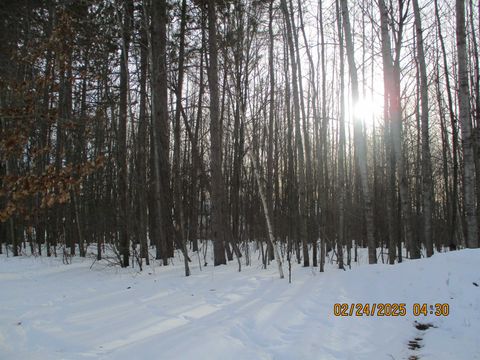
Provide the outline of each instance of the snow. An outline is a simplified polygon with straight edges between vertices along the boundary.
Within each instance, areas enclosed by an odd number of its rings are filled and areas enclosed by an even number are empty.
[[[480,359],[480,288],[472,283],[480,284],[480,250],[463,250],[437,254],[429,259],[412,260],[392,266],[383,264],[366,265],[366,252],[360,252],[360,265],[354,263],[351,270],[344,271],[336,269],[335,264],[328,264],[325,273],[319,273],[317,268],[304,268],[294,263],[292,283],[279,279],[274,262],[265,271],[256,257],[251,266],[243,266],[239,273],[236,260],[225,266],[200,268],[194,256],[191,264],[192,276],[185,279],[180,255],[173,266],[163,267],[156,265],[145,268],[141,273],[136,269],[121,269],[88,259],[74,258],[72,264],[64,265],[61,258],[0,256],[0,359],[313,359],[408,359],[413,356],[423,359]],[[406,303],[406,317],[369,316],[336,317],[333,313],[334,303]],[[450,313],[447,317],[413,315],[413,303],[449,303]],[[425,331],[415,329],[415,322],[434,325]],[[417,337],[420,348],[413,350],[408,346]]]

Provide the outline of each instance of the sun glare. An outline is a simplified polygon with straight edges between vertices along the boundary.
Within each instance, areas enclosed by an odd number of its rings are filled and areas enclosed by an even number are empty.
[[[383,110],[383,105],[380,99],[376,99],[368,96],[366,97],[361,97],[352,107],[353,114],[358,117],[364,121],[367,127],[373,127],[374,123],[379,120],[379,116],[380,117]]]

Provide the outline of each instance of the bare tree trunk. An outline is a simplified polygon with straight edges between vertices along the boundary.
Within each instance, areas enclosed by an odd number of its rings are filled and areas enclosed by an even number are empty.
[[[399,4],[399,8],[400,18],[398,32],[395,38],[395,60],[392,59],[389,30],[389,13],[384,0],[379,0],[379,6],[381,18],[382,48],[382,53],[384,65],[384,72],[386,89],[385,90],[385,96],[388,96],[390,128],[393,148],[396,164],[396,168],[399,184],[401,208],[405,240],[410,249],[412,258],[418,258],[420,254],[419,244],[413,241],[411,225],[411,211],[410,194],[406,172],[405,157],[403,150],[402,112],[401,105],[400,74],[400,54],[403,30],[403,26],[405,17],[403,13],[403,0]],[[395,251],[392,248],[388,251]]]
[[[261,177],[258,168],[258,164],[257,160],[252,153],[251,147],[249,147],[248,151],[253,165],[255,176],[257,183],[261,199],[268,231],[268,237],[270,245],[274,250],[279,272],[280,279],[283,279],[284,277],[282,262],[278,249],[275,243],[274,235],[270,215],[266,201],[265,191],[263,185],[261,181]]]
[[[475,199],[475,162],[473,150],[473,138],[470,107],[467,59],[465,19],[465,0],[456,0],[456,27],[457,49],[458,71],[458,93],[459,117],[462,136],[462,144],[464,159],[463,176],[464,174],[464,201],[466,214],[467,232],[466,245],[470,248],[478,248],[478,234]]]
[[[473,6],[473,0],[468,0],[470,32],[467,27],[467,32],[470,36],[468,41],[470,50],[468,54],[471,60],[470,69],[470,95],[472,107],[471,112],[473,127],[472,132],[474,144],[474,152],[476,176],[476,190],[477,204],[480,204],[480,178],[480,75],[478,46],[476,28],[474,18],[475,10]],[[477,212],[477,227],[480,220],[478,210]]]
[[[321,121],[319,143],[317,146],[317,157],[320,163],[318,167],[319,173],[319,183],[318,187],[320,192],[319,199],[320,206],[319,206],[320,250],[320,262],[319,271],[323,273],[326,253],[326,218],[328,197],[327,190],[327,186],[328,172],[326,164],[327,162],[327,146],[326,142],[327,136],[327,113],[326,104],[327,100],[326,87],[326,62],[323,14],[323,0],[319,0],[319,22],[321,45],[320,53],[322,79],[321,84],[321,91],[322,95],[321,104]]]
[[[359,169],[361,188],[364,204],[364,213],[367,231],[367,236],[369,259],[369,263],[373,264],[377,262],[376,255],[376,247],[374,235],[373,209],[368,181],[368,172],[366,146],[366,142],[362,120],[358,116],[358,114],[354,114],[354,136],[355,156],[357,160]],[[345,34],[347,53],[352,90],[352,104],[358,103],[359,98],[358,79],[354,56],[354,50],[350,23],[347,4],[347,0],[340,0],[341,5],[343,22]]]
[[[184,70],[185,44],[185,40],[187,8],[186,0],[182,0],[181,11],[180,38],[179,52],[178,75],[176,94],[176,108],[175,115],[174,138],[173,168],[174,200],[176,235],[178,246],[180,246],[184,258],[185,276],[190,276],[189,262],[185,238],[185,227],[184,214],[182,200],[182,183],[180,173],[181,153],[180,155],[181,135],[181,126],[180,122],[182,102],[182,97]]]
[[[317,238],[315,232],[315,224],[314,220],[315,216],[315,197],[314,190],[315,186],[314,167],[312,156],[312,147],[310,144],[309,134],[308,130],[309,126],[308,116],[306,116],[303,123],[303,129],[305,140],[306,166],[306,180],[308,208],[307,211],[307,240],[312,243],[313,252],[312,253],[312,264],[315,268],[317,265]],[[300,22],[300,27],[305,45],[305,48],[309,64],[310,78],[310,86],[311,84],[313,94],[311,103],[313,113],[314,129],[318,129],[318,118],[317,105],[318,97],[316,85],[315,69],[312,57],[310,52],[310,48],[305,31],[305,26],[304,26],[302,5],[300,0],[298,0],[298,7]]]
[[[118,165],[119,169],[118,182],[119,210],[119,220],[120,228],[119,234],[120,254],[122,263],[122,267],[129,267],[129,256],[130,252],[129,245],[130,240],[128,224],[129,224],[129,217],[128,182],[127,149],[127,120],[128,74],[128,56],[130,39],[131,19],[133,15],[133,3],[129,0],[125,0],[123,4],[124,8],[119,22],[122,28],[122,52],[120,62],[120,92],[118,142],[119,149],[118,152]]]
[[[338,180],[337,191],[339,216],[338,225],[338,238],[337,247],[338,265],[340,269],[344,269],[343,252],[343,246],[345,242],[345,113],[344,109],[345,105],[344,92],[344,52],[342,28],[342,19],[338,1],[336,1],[336,10],[338,33],[340,48],[340,106],[339,123],[338,168]]]
[[[424,239],[428,258],[433,255],[432,222],[432,203],[433,195],[432,172],[430,148],[429,125],[429,115],[428,86],[427,73],[425,59],[420,9],[419,10],[418,0],[413,0],[413,4],[417,39],[417,51],[420,71],[421,89],[421,110],[422,156],[422,187],[423,209],[423,217]]]
[[[209,56],[208,78],[210,93],[210,113],[211,169],[212,179],[211,206],[212,236],[214,244],[214,266],[226,264],[225,251],[226,231],[227,223],[224,210],[225,198],[225,187],[222,170],[222,154],[223,148],[222,143],[222,127],[219,109],[218,59],[216,24],[216,11],[215,0],[208,0],[208,27],[209,39],[208,43],[209,49]]]
[[[202,117],[202,112],[201,108],[204,91],[204,68],[205,46],[205,16],[203,11],[202,14],[202,37],[201,42],[202,46],[200,54],[199,80],[198,101],[198,106],[195,123],[194,134],[191,130],[186,117],[184,117],[187,132],[191,141],[192,153],[191,183],[190,188],[191,198],[189,228],[189,238],[193,243],[193,251],[198,251],[198,239],[201,235],[201,217],[200,220],[200,225],[198,219],[199,212],[198,189],[203,194],[201,185],[203,181],[198,181],[198,175],[199,173],[203,175],[204,179],[203,183],[208,184],[203,166],[203,164],[198,147],[199,132],[201,127]],[[197,186],[199,182],[201,186]]]
[[[299,226],[299,235],[302,243],[304,266],[309,266],[309,258],[306,234],[305,206],[306,188],[305,166],[301,127],[300,104],[300,96],[298,86],[298,80],[297,73],[298,67],[295,58],[295,48],[293,38],[293,31],[288,8],[286,0],[281,0],[280,5],[283,13],[286,26],[287,39],[289,50],[292,73],[293,103],[294,107],[295,139],[298,159],[297,168],[299,180],[298,186],[299,190],[298,194],[299,198],[299,212],[298,216]]]
[[[140,81],[139,79],[140,95],[139,122],[137,139],[138,145],[138,158],[137,162],[138,174],[138,201],[140,205],[138,208],[139,225],[140,259],[145,258],[146,265],[149,265],[148,243],[147,232],[147,164],[146,160],[147,144],[147,115],[146,111],[147,103],[147,92],[146,88],[147,82],[148,56],[147,46],[148,48],[147,23],[144,13],[143,15],[140,33]]]
[[[154,161],[154,194],[156,225],[157,247],[161,251],[156,254],[161,256],[164,265],[168,265],[168,244],[172,232],[171,213],[171,201],[169,185],[170,179],[169,154],[169,132],[168,109],[167,75],[166,58],[166,25],[167,21],[166,4],[166,0],[152,1],[151,34],[152,64],[151,76],[152,104],[152,124]]]
[[[266,200],[269,214],[273,216],[273,202],[272,198],[273,190],[273,158],[274,146],[273,148],[274,136],[275,90],[274,50],[273,23],[273,6],[274,0],[271,0],[269,7],[269,26],[268,30],[269,34],[269,84],[270,86],[269,103],[268,139],[267,160],[267,175],[266,196]],[[273,260],[274,256],[274,252],[272,247],[269,242],[268,249],[269,260]],[[273,235],[274,239],[275,235]]]
[[[457,216],[458,210],[457,206],[458,200],[458,154],[459,144],[457,119],[454,112],[453,96],[452,95],[450,83],[450,77],[448,69],[447,55],[444,40],[441,29],[441,23],[438,6],[438,0],[434,0],[436,21],[437,25],[438,37],[440,42],[442,54],[443,66],[445,74],[446,90],[447,94],[448,106],[450,120],[450,124],[452,129],[452,149],[453,171],[451,203],[451,218],[449,224],[449,236],[450,246],[456,247],[457,243]]]

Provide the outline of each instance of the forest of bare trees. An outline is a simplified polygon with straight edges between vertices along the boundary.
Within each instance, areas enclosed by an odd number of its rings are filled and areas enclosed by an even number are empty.
[[[167,266],[176,252],[182,255],[188,277],[193,254],[212,239],[215,266],[232,261],[249,264],[249,244],[255,242],[265,265],[275,264],[283,277],[282,262],[297,262],[323,270],[327,253],[342,269],[357,261],[357,248],[368,248],[368,262],[401,262],[403,258],[430,257],[436,251],[478,247],[480,190],[480,65],[479,61],[480,1],[468,0],[320,0],[316,1],[288,0],[81,0],[8,0],[0,4],[0,250],[17,256],[27,252],[42,256],[90,255],[93,248],[98,261],[112,248],[121,267],[142,266],[156,260]]]

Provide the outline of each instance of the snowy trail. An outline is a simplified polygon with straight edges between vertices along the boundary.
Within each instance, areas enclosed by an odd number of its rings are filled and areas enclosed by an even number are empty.
[[[465,250],[395,265],[354,266],[353,271],[340,271],[331,266],[322,275],[315,269],[293,266],[293,284],[278,279],[274,266],[262,271],[259,264],[236,271],[236,264],[214,268],[209,266],[201,271],[192,264],[192,276],[184,279],[180,260],[176,266],[148,268],[141,273],[126,269],[116,269],[97,264],[90,270],[91,260],[75,259],[72,265],[63,265],[60,259],[0,257],[0,359],[138,359],[147,358],[170,359],[407,359],[414,354],[421,359],[480,359],[480,293],[478,269],[480,254],[479,250]],[[333,304],[340,303],[407,303],[407,317],[334,317]],[[413,316],[412,305],[416,303],[449,303],[451,311],[449,317]],[[414,321],[431,323],[437,327],[422,332],[414,328]],[[421,336],[421,348],[414,350],[408,349],[408,342]]]

